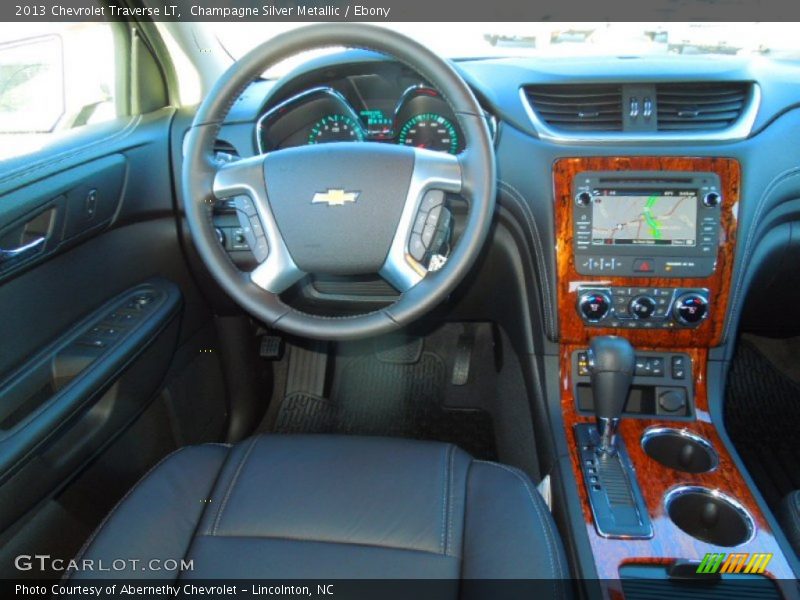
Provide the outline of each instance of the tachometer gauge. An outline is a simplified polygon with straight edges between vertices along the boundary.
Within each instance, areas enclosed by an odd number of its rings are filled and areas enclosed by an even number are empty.
[[[452,122],[441,115],[434,113],[422,113],[412,117],[402,125],[398,138],[399,144],[439,151],[445,151],[453,154],[457,153],[459,145],[458,135]]]
[[[307,143],[312,144],[346,141],[364,141],[364,133],[361,125],[352,118],[344,115],[335,114],[325,116],[313,125],[309,133]]]

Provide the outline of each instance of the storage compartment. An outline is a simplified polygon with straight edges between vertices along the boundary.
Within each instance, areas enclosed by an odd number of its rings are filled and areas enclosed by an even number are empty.
[[[729,547],[741,545],[751,540],[755,532],[755,526],[752,518],[745,508],[733,499],[718,491],[702,487],[682,486],[669,491],[665,499],[665,505],[669,518],[684,532],[697,539],[715,545]]]
[[[689,473],[703,473],[715,469],[718,464],[718,458],[717,454],[709,442],[703,438],[687,430],[657,427],[649,429],[645,432],[642,438],[642,448],[648,456],[668,468]]]
[[[630,387],[629,394],[623,409],[623,416],[645,418],[666,415],[672,418],[685,418],[691,415],[691,407],[687,397],[685,389],[667,386],[646,385],[633,383]],[[576,384],[576,394],[578,409],[587,414],[595,414],[594,401],[591,386],[588,382]]]

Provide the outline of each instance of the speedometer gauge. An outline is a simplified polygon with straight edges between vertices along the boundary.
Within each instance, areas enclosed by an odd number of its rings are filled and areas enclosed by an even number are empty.
[[[307,141],[308,144],[314,144],[344,141],[364,141],[364,133],[362,127],[353,118],[343,115],[335,114],[325,116],[314,124],[310,130]]]
[[[402,125],[398,138],[399,144],[439,151],[445,151],[453,154],[457,153],[459,145],[458,135],[452,122],[441,115],[434,113],[423,113],[412,117]]]

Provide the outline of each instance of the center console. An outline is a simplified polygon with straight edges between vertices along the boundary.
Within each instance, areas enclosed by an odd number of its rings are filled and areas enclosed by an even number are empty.
[[[778,579],[794,577],[753,494],[710,418],[707,390],[708,350],[722,342],[737,233],[736,209],[740,191],[740,167],[736,160],[720,158],[646,157],[563,158],[554,163],[558,311],[561,351],[561,405],[573,470],[598,576],[607,582],[609,596],[623,595],[625,573],[638,566],[692,574],[707,553],[772,553],[761,575]],[[620,337],[631,350],[605,354],[600,358],[589,349],[613,348]],[[610,387],[602,379],[612,377],[625,383]]]

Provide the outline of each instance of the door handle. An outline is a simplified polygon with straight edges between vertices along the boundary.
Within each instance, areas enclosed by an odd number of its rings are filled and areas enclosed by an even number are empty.
[[[12,249],[4,249],[0,248],[0,264],[3,264],[12,260],[24,258],[35,253],[40,251],[46,240],[46,236],[41,236],[29,242]]]

